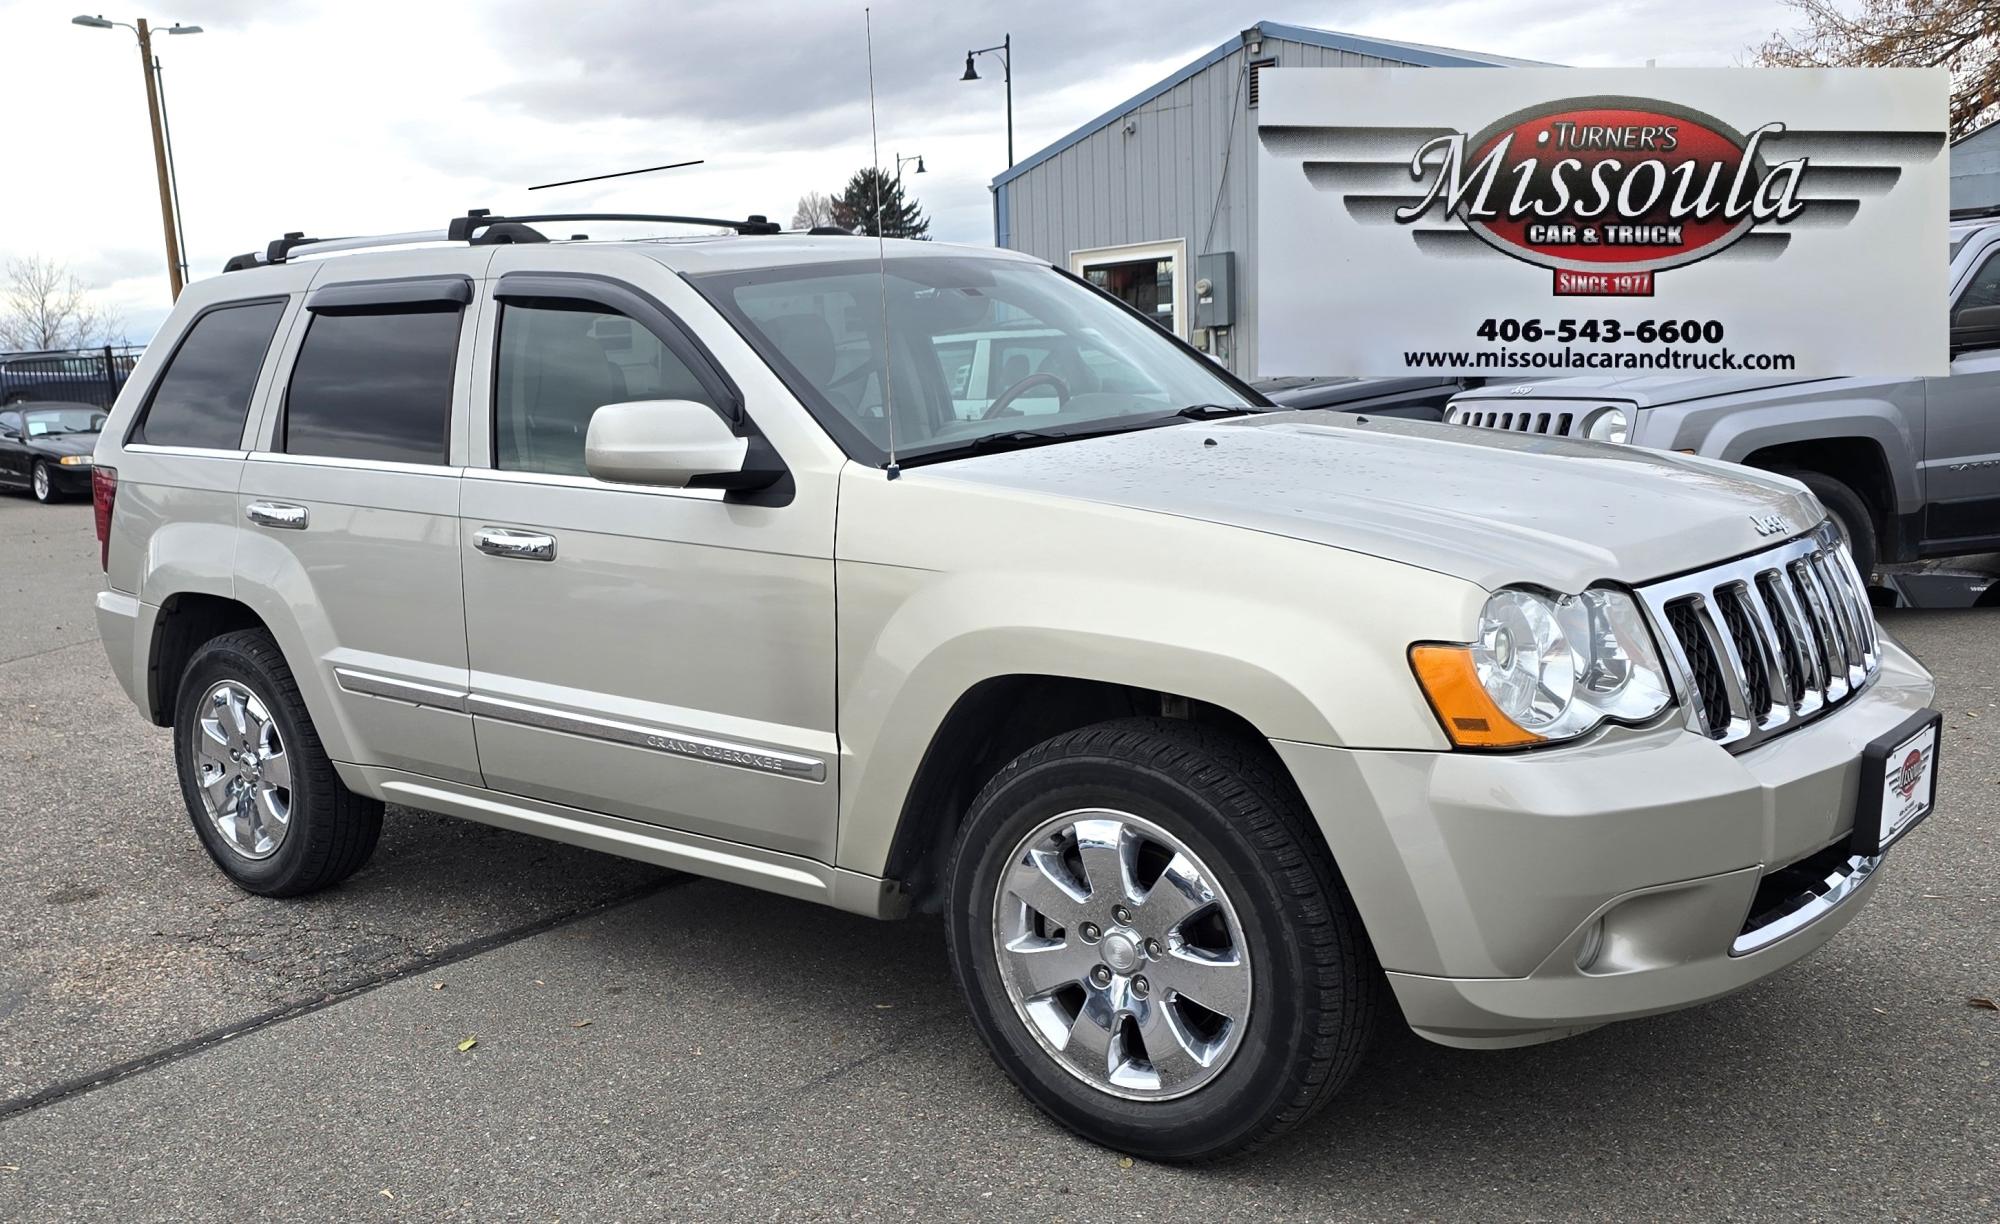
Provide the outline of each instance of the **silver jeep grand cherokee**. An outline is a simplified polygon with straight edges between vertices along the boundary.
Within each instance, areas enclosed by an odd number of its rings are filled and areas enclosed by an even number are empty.
[[[1432,1041],[1479,1048],[1534,1042],[1718,997],[1797,961],[1844,926],[1876,885],[1885,850],[1930,809],[1938,736],[1929,675],[1875,626],[1850,560],[1801,484],[1697,458],[1360,416],[1281,411],[1116,301],[1039,261],[1002,251],[773,233],[755,218],[736,236],[667,242],[550,242],[523,220],[471,215],[423,246],[358,253],[291,237],[188,290],[124,390],[95,457],[103,641],[129,695],[173,740],[192,825],[219,867],[246,890],[279,897],[329,887],[363,866],[388,801],[487,822],[881,917],[942,913],[958,978],[982,1038],[1034,1102],[1091,1139],[1161,1159],[1241,1151],[1295,1125],[1340,1090],[1378,1025],[1399,1017]],[[973,391],[950,380],[952,337],[1032,332],[1033,367]]]

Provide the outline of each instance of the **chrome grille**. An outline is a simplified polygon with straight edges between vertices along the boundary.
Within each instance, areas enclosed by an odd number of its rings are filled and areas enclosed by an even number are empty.
[[[1446,422],[1471,427],[1550,435],[1569,436],[1583,414],[1570,410],[1544,409],[1524,404],[1520,409],[1485,408],[1468,406],[1450,408]]]
[[[1670,657],[1691,728],[1738,751],[1760,743],[1843,702],[1866,684],[1880,666],[1880,644],[1866,592],[1844,544],[1827,524],[1807,536],[1738,561],[1640,588],[1638,593],[1649,610]]]

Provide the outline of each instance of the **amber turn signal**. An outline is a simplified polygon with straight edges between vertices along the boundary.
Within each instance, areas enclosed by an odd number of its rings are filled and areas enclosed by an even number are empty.
[[[1451,741],[1459,747],[1501,748],[1520,747],[1542,742],[1545,737],[1519,727],[1496,706],[1480,681],[1468,646],[1457,645],[1417,645],[1410,650],[1411,665],[1430,704]]]

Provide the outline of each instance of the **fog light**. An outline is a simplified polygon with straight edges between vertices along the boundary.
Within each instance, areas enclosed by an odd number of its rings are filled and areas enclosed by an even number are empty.
[[[1579,947],[1576,957],[1577,968],[1582,972],[1589,972],[1599,958],[1604,946],[1605,920],[1601,917],[1590,924]]]

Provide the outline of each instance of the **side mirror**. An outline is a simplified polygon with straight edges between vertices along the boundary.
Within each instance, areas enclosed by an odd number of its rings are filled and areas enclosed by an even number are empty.
[[[2000,348],[2000,306],[1967,307],[1953,314],[1950,336],[1950,351],[1954,356],[1967,351]]]
[[[689,400],[646,400],[612,404],[599,408],[591,418],[585,441],[585,465],[591,476],[604,481],[678,488],[718,488],[743,491],[768,487],[784,473],[782,465],[763,439],[736,435],[714,408]]]

